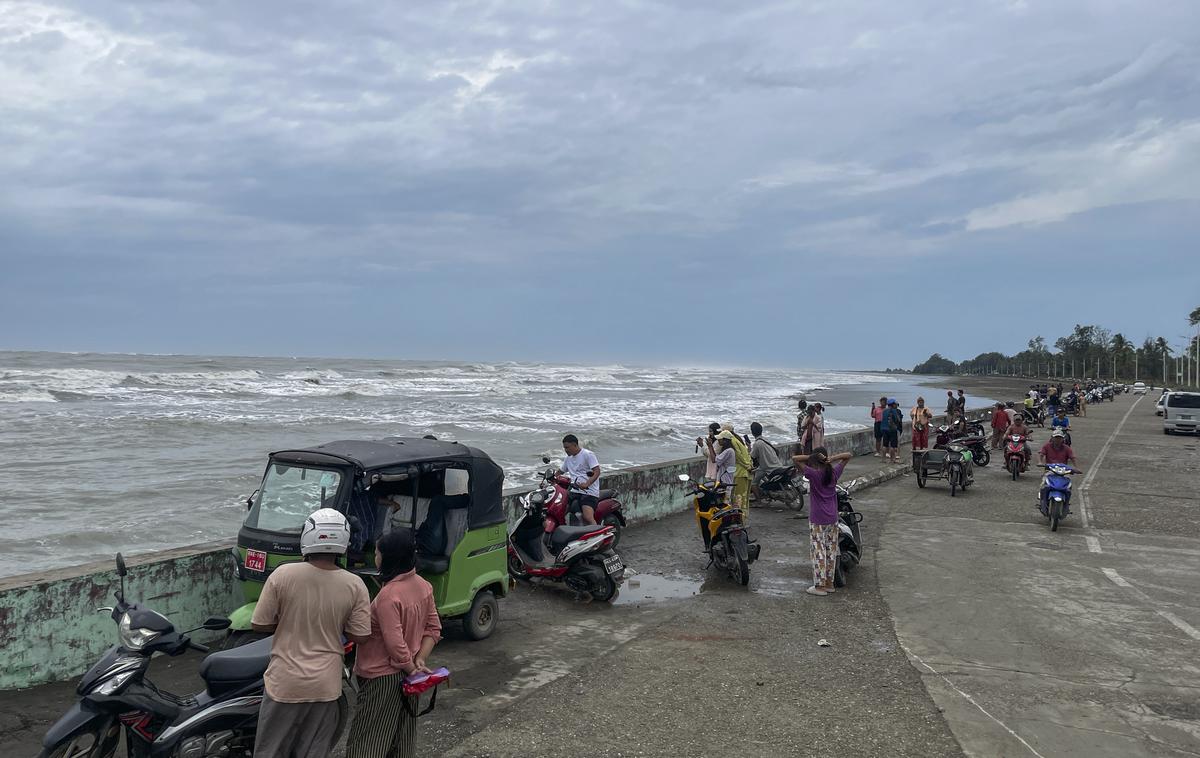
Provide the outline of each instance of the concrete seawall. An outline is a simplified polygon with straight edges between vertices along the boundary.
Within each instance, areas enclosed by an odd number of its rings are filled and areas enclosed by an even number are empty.
[[[119,582],[112,561],[105,561],[65,569],[0,578],[0,634],[5,641],[0,656],[0,690],[10,690],[78,676],[116,641],[115,625],[107,613],[96,613],[96,607],[109,606]],[[244,602],[233,570],[232,539],[128,557],[127,597],[168,616],[180,630],[197,626],[210,615],[225,615]],[[685,489],[677,479],[682,472],[695,477],[703,475],[704,458],[698,456],[624,469],[604,476],[603,485],[618,491],[630,524],[656,520],[689,507]],[[830,451],[869,454],[875,448],[871,429],[828,435],[825,442]],[[906,467],[898,467],[885,473],[853,481],[852,488],[860,488],[903,474]],[[511,522],[519,511],[518,497],[529,490],[523,487],[505,492],[505,507]],[[777,445],[781,455],[794,453],[799,443]],[[907,422],[902,440],[910,438]]]

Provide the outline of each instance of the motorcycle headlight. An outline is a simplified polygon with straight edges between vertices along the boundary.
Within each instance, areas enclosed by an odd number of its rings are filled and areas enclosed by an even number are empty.
[[[536,505],[540,505],[544,504],[546,496],[544,492],[540,490],[531,493],[530,498],[530,503]]]
[[[122,617],[118,625],[118,638],[121,646],[130,651],[139,651],[152,641],[160,636],[162,632],[133,627],[130,616],[127,612]]]

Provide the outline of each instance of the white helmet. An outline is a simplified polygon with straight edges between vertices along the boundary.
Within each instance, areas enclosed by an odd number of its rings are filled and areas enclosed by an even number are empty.
[[[347,552],[350,540],[350,528],[346,517],[336,509],[324,508],[312,513],[306,520],[302,529],[300,541],[301,553],[306,556],[311,554],[324,553],[343,554]]]

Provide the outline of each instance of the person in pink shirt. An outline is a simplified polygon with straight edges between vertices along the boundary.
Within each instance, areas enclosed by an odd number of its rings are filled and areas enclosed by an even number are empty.
[[[398,529],[381,536],[376,549],[376,563],[382,588],[371,605],[372,632],[369,640],[359,645],[354,670],[360,687],[354,718],[349,730],[346,751],[346,758],[407,758],[415,755],[416,704],[403,694],[403,679],[413,673],[429,673],[428,658],[441,636],[441,626],[430,583],[415,572],[416,553],[415,538],[411,529]]]
[[[886,397],[881,397],[878,405],[872,403],[870,415],[873,421],[873,430],[875,442],[875,457],[882,457],[882,437],[883,439],[882,424],[883,414],[887,404]]]

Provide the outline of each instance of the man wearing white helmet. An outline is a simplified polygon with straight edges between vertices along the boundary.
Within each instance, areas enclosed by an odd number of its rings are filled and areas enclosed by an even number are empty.
[[[260,710],[254,758],[323,758],[331,753],[338,718],[337,701],[340,695],[343,664],[343,634],[354,642],[365,642],[371,635],[370,598],[362,579],[339,567],[335,560],[347,551],[351,536],[346,516],[334,509],[320,509],[311,514],[303,525],[300,542],[304,561],[282,564],[271,573],[263,587],[252,618],[252,628],[257,632],[274,634],[270,662],[264,677],[265,693]]]

